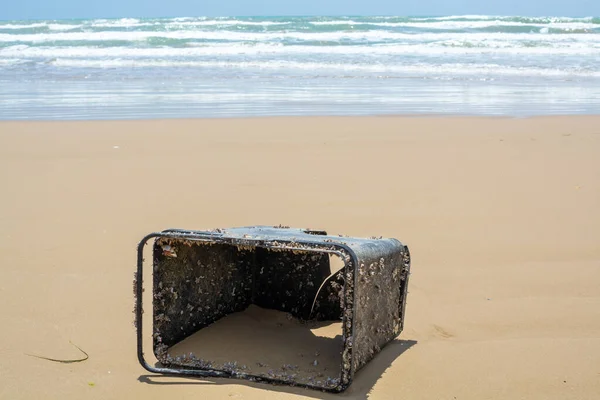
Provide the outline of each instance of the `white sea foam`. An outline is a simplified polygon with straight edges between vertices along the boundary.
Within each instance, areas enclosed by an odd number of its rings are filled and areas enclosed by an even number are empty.
[[[126,23],[122,24],[110,22],[108,23],[97,23],[86,25],[81,26],[87,29],[94,28],[92,29],[105,28],[137,28],[155,26],[161,25],[161,23],[144,22],[142,23]]]
[[[164,25],[166,26],[164,27],[171,28],[192,27],[197,26],[272,26],[289,25],[290,22],[262,21],[254,21],[232,20],[205,20],[203,21],[184,21],[170,22]]]
[[[88,24],[93,27],[135,27],[140,25],[144,26],[147,24],[142,23],[139,19],[131,18],[124,18],[116,20],[104,20],[106,19],[99,20],[93,20]]]
[[[96,47],[86,46],[64,47],[31,47],[24,45],[11,46],[0,50],[0,57],[30,59],[77,58],[167,58],[242,56],[255,57],[262,56],[277,57],[282,56],[301,57],[322,56],[349,57],[379,57],[403,55],[430,56],[475,56],[479,54],[547,56],[594,56],[598,54],[600,47],[591,48],[584,44],[565,44],[561,47],[508,47],[505,42],[487,43],[496,47],[466,47],[463,43],[442,42],[437,44],[419,45],[403,45],[399,44],[380,46],[359,45],[355,46],[286,46],[270,44],[248,45],[240,43],[232,44],[177,48],[169,47],[139,47],[135,48],[121,47]]]
[[[360,25],[373,24],[377,23],[376,21],[370,22],[364,21],[360,21],[341,19],[342,20],[338,19],[336,20],[314,21],[309,21],[308,23],[312,25],[318,26],[339,25]]]
[[[49,30],[56,31],[66,31],[74,29],[77,29],[82,27],[82,25],[56,24],[48,24],[47,26]]]
[[[43,22],[38,23],[24,24],[0,24],[0,30],[6,29],[7,30],[20,30],[42,28],[47,28],[50,30],[61,31],[65,31],[73,29],[79,28],[83,25],[62,24]],[[15,34],[19,34],[17,31]]]
[[[208,18],[204,17],[176,17],[178,18],[174,18],[170,19],[171,21],[180,22],[196,20],[205,20]]]
[[[433,17],[413,18],[410,20],[429,21],[429,20],[436,21],[470,20],[515,20],[517,19],[523,21],[547,23],[550,22],[562,22],[585,21],[590,21],[594,18],[590,16],[584,17],[553,17],[549,16],[533,17],[498,16],[486,15],[456,15],[452,16]],[[388,17],[392,19],[397,17]]]
[[[487,20],[500,18],[501,17],[486,15],[455,15],[451,16],[431,17],[416,18],[412,18],[412,19],[417,20],[437,20],[442,21],[462,19],[477,20]]]
[[[43,22],[43,23],[20,24],[4,24],[0,23],[0,29],[12,29],[16,30],[23,29],[30,29],[47,26],[47,23]]]
[[[429,42],[445,40],[492,41],[503,41],[516,43],[527,42],[562,43],[560,42],[600,44],[600,33],[578,34],[543,35],[536,33],[501,33],[497,32],[489,33],[480,32],[474,33],[461,32],[443,33],[422,33],[416,34],[378,30],[360,31],[308,32],[291,31],[287,32],[255,32],[209,31],[182,30],[178,31],[157,32],[151,31],[111,31],[89,32],[64,32],[14,35],[5,33],[0,35],[0,42],[39,43],[61,41],[138,41],[150,38],[187,39],[234,41],[250,41],[259,42],[289,40],[306,41],[322,41],[326,42],[345,41],[368,42],[393,41],[400,42]]]
[[[535,27],[564,30],[565,32],[577,30],[592,30],[597,29],[600,33],[600,25],[591,23],[579,22],[561,22],[539,23],[525,23],[510,21],[486,20],[480,21],[455,21],[433,22],[376,22],[372,23],[362,22],[357,23],[357,25],[369,25],[385,27],[404,27],[428,29],[445,30],[478,29],[499,27]]]
[[[533,76],[564,77],[572,76],[595,77],[600,77],[600,71],[589,71],[578,69],[569,69],[565,70],[529,67],[514,68],[496,64],[467,64],[461,63],[429,64],[423,63],[408,65],[380,64],[358,64],[303,62],[279,60],[261,61],[206,61],[172,60],[118,59],[99,59],[95,60],[65,59],[59,58],[51,61],[52,65],[67,67],[107,68],[181,67],[206,68],[234,68],[242,70],[261,69],[288,71],[300,70],[313,72],[318,71],[328,72],[337,75],[347,73],[366,73],[370,76],[381,74],[411,75],[416,76],[443,74],[447,75],[500,76]]]
[[[493,26],[530,26],[549,25],[557,27],[573,28],[578,29],[599,28],[600,24],[594,23],[592,17],[577,18],[567,17],[520,17],[473,15],[456,16],[413,18],[404,18],[398,22],[399,17],[366,17],[359,20],[351,18],[341,18],[314,20],[306,19],[308,23],[315,26],[332,25],[369,25],[395,27],[413,27],[439,29],[463,29]],[[0,29],[13,30],[19,30],[46,27],[63,30],[84,26],[95,28],[111,27],[116,28],[123,27],[127,28],[159,25],[184,27],[189,26],[265,26],[290,25],[301,21],[281,20],[270,21],[266,20],[256,21],[248,19],[193,17],[182,17],[179,18],[144,20],[133,18],[86,20],[77,25],[66,23],[58,24],[54,21],[12,22],[0,23]]]

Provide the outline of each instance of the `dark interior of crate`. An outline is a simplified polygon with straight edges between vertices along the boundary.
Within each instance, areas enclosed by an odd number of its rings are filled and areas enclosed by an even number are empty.
[[[240,247],[230,244],[187,241],[163,238],[156,241],[153,251],[153,286],[154,344],[157,345],[157,335],[163,345],[172,346],[197,331],[232,313],[242,311],[252,304],[265,308],[286,312],[302,320],[339,321],[341,317],[340,292],[343,287],[342,272],[332,273],[329,254],[320,252],[275,250],[249,246]],[[327,282],[319,292],[321,284]]]

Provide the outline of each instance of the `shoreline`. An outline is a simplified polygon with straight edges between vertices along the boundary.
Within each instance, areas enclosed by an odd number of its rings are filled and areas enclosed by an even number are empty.
[[[444,119],[454,120],[461,119],[479,119],[524,120],[566,118],[593,118],[600,117],[600,113],[595,114],[558,114],[548,115],[542,114],[525,116],[509,115],[488,115],[466,114],[385,114],[363,115],[276,115],[213,117],[181,118],[177,117],[169,118],[122,118],[90,119],[0,119],[0,124],[29,123],[66,123],[70,124],[75,123],[105,123],[122,122],[127,123],[148,121],[163,122],[184,121],[188,122],[203,121],[221,121],[232,120],[237,121],[301,119],[424,119],[422,120],[431,119],[435,120]]]

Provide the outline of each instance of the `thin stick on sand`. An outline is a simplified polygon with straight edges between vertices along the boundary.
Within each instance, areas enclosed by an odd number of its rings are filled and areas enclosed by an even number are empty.
[[[84,361],[88,359],[89,357],[88,353],[87,353],[78,346],[73,343],[70,340],[69,343],[75,347],[86,356],[84,358],[76,359],[56,359],[37,355],[29,354],[25,354],[29,356],[54,362],[65,363],[75,363]]]

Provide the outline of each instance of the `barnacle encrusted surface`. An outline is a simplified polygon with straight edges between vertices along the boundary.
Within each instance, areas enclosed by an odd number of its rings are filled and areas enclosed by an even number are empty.
[[[356,372],[375,356],[382,348],[402,331],[403,311],[410,262],[407,251],[399,252],[394,251],[384,254],[380,254],[376,257],[366,258],[361,261],[357,273],[355,315],[354,368]]]
[[[246,247],[167,238],[162,238],[156,241],[154,248],[154,289],[153,293],[154,345],[171,346],[200,329],[231,313],[244,310],[250,304],[280,310],[302,319],[308,319],[318,290],[322,283],[330,274],[328,254],[303,251],[275,251],[263,248]],[[340,319],[339,284],[337,290],[329,288],[319,296],[318,319]]]
[[[167,239],[160,239],[155,243],[154,250],[153,306],[155,347],[160,344],[171,346],[191,334],[230,313],[243,310],[250,300],[252,293],[252,282],[248,278],[252,271],[252,253],[232,246],[220,244],[207,245],[186,241]],[[162,249],[169,245],[168,253]]]
[[[278,226],[223,229],[208,232],[171,230],[155,240],[153,251],[153,336],[155,354],[163,366],[210,370],[224,376],[301,384],[339,391],[349,386],[356,371],[360,369],[402,331],[410,262],[408,248],[396,240],[373,237],[368,239],[328,236],[325,232],[301,230]],[[252,305],[284,313],[293,319],[309,324],[316,321],[338,321],[337,347],[333,356],[340,367],[335,374],[332,368],[319,372],[325,361],[317,358],[304,361],[301,368],[281,360],[275,364],[262,361],[239,363],[234,356],[231,360],[222,354],[198,351],[179,353],[169,352],[199,332],[228,316],[248,309]],[[339,256],[343,261],[341,270],[330,265],[331,256]],[[234,328],[246,332],[247,323]]]

